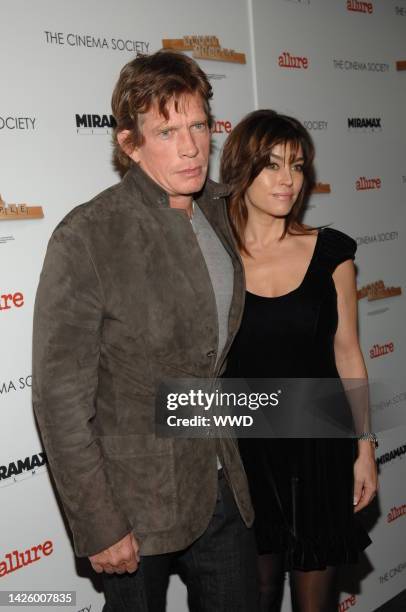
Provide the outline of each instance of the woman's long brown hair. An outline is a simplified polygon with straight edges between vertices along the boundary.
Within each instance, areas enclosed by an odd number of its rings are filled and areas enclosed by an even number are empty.
[[[249,254],[245,244],[244,236],[248,217],[248,212],[245,200],[245,193],[249,187],[262,170],[270,164],[271,151],[275,145],[290,143],[293,155],[301,145],[304,160],[303,167],[304,180],[301,191],[290,212],[285,219],[285,227],[281,238],[294,231],[304,233],[308,231],[300,220],[302,212],[315,183],[315,176],[313,164],[315,149],[309,133],[299,121],[291,117],[283,115],[271,110],[265,109],[252,112],[240,121],[228,137],[224,145],[221,159],[220,172],[222,182],[227,183],[231,189],[229,200],[229,213],[232,226],[238,246],[241,252]]]

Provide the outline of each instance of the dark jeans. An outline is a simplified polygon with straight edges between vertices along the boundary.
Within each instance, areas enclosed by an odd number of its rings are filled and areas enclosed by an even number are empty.
[[[103,612],[164,612],[166,607],[166,593],[171,573],[178,573],[187,586],[189,610],[193,612],[256,612],[258,608],[257,557],[255,541],[253,530],[246,527],[241,518],[232,494],[224,477],[220,473],[218,495],[215,510],[207,529],[189,548],[178,552],[142,557],[139,568],[134,574],[103,574],[104,588],[106,600]]]

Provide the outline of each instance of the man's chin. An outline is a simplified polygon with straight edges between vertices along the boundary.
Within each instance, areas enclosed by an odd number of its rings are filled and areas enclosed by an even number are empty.
[[[182,182],[177,188],[176,190],[179,194],[186,195],[191,195],[200,192],[204,186],[206,179],[206,175],[204,178],[200,176],[201,177],[195,177]]]

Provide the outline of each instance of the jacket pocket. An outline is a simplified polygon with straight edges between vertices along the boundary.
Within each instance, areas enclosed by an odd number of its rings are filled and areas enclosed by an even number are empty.
[[[105,460],[105,466],[115,497],[132,525],[136,535],[169,530],[175,525],[177,518],[177,509],[176,486],[172,445],[172,440],[157,438],[153,435],[139,435],[135,434],[126,436],[102,436],[100,440]]]

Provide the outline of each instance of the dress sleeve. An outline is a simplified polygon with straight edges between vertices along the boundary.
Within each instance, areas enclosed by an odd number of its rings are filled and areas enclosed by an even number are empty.
[[[357,244],[355,240],[346,234],[338,230],[331,228],[324,228],[321,230],[322,234],[322,255],[325,262],[332,273],[338,265],[349,259],[354,260],[357,247]]]

